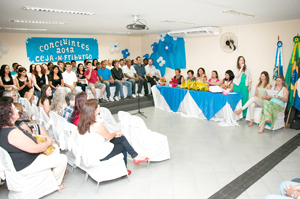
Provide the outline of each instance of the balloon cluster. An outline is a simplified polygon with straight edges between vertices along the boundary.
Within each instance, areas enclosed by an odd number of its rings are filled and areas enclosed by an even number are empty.
[[[165,45],[165,49],[167,53],[169,53],[173,52],[173,44],[171,43],[166,43]]]
[[[8,47],[6,46],[2,46],[2,42],[0,40],[0,59],[2,57],[3,53],[7,53],[8,51]]]
[[[144,56],[143,54],[143,58],[149,59],[149,54],[145,54]]]
[[[112,41],[108,44],[110,44],[110,51],[111,53],[115,52],[119,52],[120,51],[119,46],[118,48],[119,42],[117,41],[112,42],[114,41]]]
[[[165,63],[165,59],[164,61],[163,57],[159,57],[159,59],[157,59],[157,63],[160,64],[158,65],[162,67]]]
[[[154,42],[151,46],[154,53],[155,52],[158,50],[158,43]]]
[[[121,51],[123,55],[123,58],[128,58],[126,57],[130,56],[130,54],[128,50],[129,49],[125,49]]]
[[[165,39],[166,34],[161,34],[163,35],[158,35],[157,38],[159,40],[164,41]]]

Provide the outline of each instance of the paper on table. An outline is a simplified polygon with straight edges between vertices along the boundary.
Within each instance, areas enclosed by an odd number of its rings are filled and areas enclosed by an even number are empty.
[[[271,90],[267,90],[268,95],[272,97],[275,97],[275,95],[278,95],[278,91]]]

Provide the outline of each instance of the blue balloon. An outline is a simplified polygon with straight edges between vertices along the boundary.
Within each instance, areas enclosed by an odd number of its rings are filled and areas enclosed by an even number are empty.
[[[146,54],[142,57],[148,59],[149,59],[149,54]]]
[[[158,49],[158,43],[154,42],[156,43],[154,43],[151,45],[153,52],[156,52]]]
[[[125,49],[120,52],[123,54],[123,58],[127,58],[130,54],[128,50],[129,49]]]
[[[165,45],[165,49],[167,53],[169,53],[173,52],[173,44],[171,43],[166,43]]]

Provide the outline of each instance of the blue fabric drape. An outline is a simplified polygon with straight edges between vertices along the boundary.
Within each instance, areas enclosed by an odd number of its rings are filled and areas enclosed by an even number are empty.
[[[185,46],[185,42],[183,38],[178,38],[175,40],[170,36],[167,34],[164,39],[164,41],[159,40],[157,50],[152,53],[150,57],[152,60],[153,58],[153,64],[154,64],[156,68],[160,70],[162,76],[166,75],[165,74],[166,67],[173,69],[179,68],[180,69],[185,69],[186,67],[186,61]],[[161,67],[157,61],[160,58],[158,57],[162,57],[164,61],[165,59],[165,64]],[[168,49],[165,49],[167,45]]]
[[[157,85],[157,89],[159,90],[161,94],[165,99],[170,108],[173,112],[177,112],[178,109],[180,104],[183,100],[187,92],[187,90],[180,89],[178,88],[174,88],[167,86],[163,86]]]

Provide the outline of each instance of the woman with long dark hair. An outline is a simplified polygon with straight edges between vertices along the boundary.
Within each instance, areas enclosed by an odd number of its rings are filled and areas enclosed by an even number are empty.
[[[50,86],[45,84],[45,85],[42,86],[41,90],[41,94],[38,100],[37,105],[39,107],[43,108],[46,114],[49,116],[50,107],[51,103],[51,100],[50,99],[52,95],[52,91]]]
[[[264,103],[264,102],[267,98],[268,97],[267,90],[271,89],[272,87],[273,86],[269,85],[269,76],[268,72],[264,71],[263,71],[260,76],[258,85],[256,87],[255,93],[253,97],[248,100],[248,102],[240,109],[233,112],[238,115],[242,113],[242,111],[249,107],[250,115],[251,122],[247,125],[250,127],[253,125],[254,121],[254,111],[255,107],[262,107]]]
[[[34,95],[33,97],[34,91],[34,89],[32,87],[31,79],[27,77],[26,70],[27,72],[26,68],[22,67],[21,66],[18,70],[18,75],[16,83],[17,83],[17,88],[18,86],[20,96],[26,98],[31,104],[34,99]]]
[[[197,70],[197,74],[196,81],[203,81],[204,83],[205,69],[202,67],[201,67]]]
[[[230,87],[230,91],[233,91],[233,81],[234,77],[235,77],[233,72],[231,70],[227,70],[225,73],[225,77],[222,81],[214,82],[215,83],[211,82],[210,81],[210,85],[219,86],[223,85],[221,84],[226,84]]]
[[[56,65],[54,65],[51,69],[49,76],[49,84],[52,90],[53,95],[54,93],[58,87],[62,86],[63,87],[64,87],[64,83],[63,78],[58,66]]]
[[[37,64],[33,72],[32,78],[32,82],[34,86],[34,95],[37,95],[35,96],[39,97],[41,92],[41,88],[44,84],[48,84],[48,78],[46,74],[45,68],[40,66],[41,65]],[[48,66],[46,65],[45,65],[46,67]]]
[[[79,63],[78,65],[76,74],[78,82],[77,81],[77,86],[80,86],[83,92],[84,91],[85,91],[87,85],[86,83],[86,79],[84,74],[85,70],[82,63]]]
[[[80,116],[83,105],[88,98],[88,96],[86,92],[81,92],[75,95],[75,104],[73,112],[71,117],[70,122],[71,123],[75,124],[77,127]]]
[[[90,143],[95,143],[94,145],[88,147],[94,147],[98,157],[100,161],[108,160],[113,157],[123,152],[125,165],[127,166],[127,153],[129,153],[133,159],[133,162],[138,165],[143,162],[147,162],[150,158],[144,158],[138,155],[138,153],[134,150],[125,137],[121,132],[117,131],[110,134],[101,122],[96,121],[96,117],[100,112],[100,106],[98,104],[96,99],[90,99],[85,102],[83,106],[78,124],[78,128],[79,134],[84,135],[83,139]],[[132,173],[128,169],[128,174]],[[93,142],[89,142],[90,139]]]
[[[243,56],[239,56],[237,60],[236,69],[236,75],[234,80],[233,81],[234,84],[233,89],[234,92],[238,92],[242,93],[243,97],[242,98],[242,105],[245,105],[249,98],[249,93],[251,89],[251,82],[252,82],[251,78],[250,71],[249,67],[246,66],[245,59]],[[246,117],[247,109],[243,110],[243,117]]]
[[[0,75],[0,86],[4,87],[6,89],[11,89],[9,90],[13,89],[17,91],[18,90],[18,86],[17,88],[14,78],[11,74],[10,69],[8,65],[5,64],[1,66]]]

